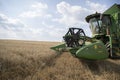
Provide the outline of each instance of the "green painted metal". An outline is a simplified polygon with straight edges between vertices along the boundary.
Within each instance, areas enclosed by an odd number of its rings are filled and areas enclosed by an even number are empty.
[[[77,57],[87,59],[96,60],[107,59],[109,55],[109,54],[106,49],[105,45],[100,41],[95,41],[97,42],[91,43],[88,45],[86,45],[81,48],[80,47],[78,51],[77,49],[76,55]]]
[[[117,56],[120,56],[120,4],[114,4],[114,5],[104,12],[104,14],[110,14],[111,18],[112,25],[110,27],[110,34],[111,40],[110,41],[111,45],[110,46],[112,50],[112,53]]]
[[[51,49],[59,52],[67,50],[66,49],[66,44],[62,44],[49,48]]]
[[[76,47],[74,48],[70,48],[69,50],[72,55],[76,55],[76,52],[82,47]]]

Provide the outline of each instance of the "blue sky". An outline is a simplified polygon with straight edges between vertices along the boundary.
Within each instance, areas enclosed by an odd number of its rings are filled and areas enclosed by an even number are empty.
[[[103,12],[115,3],[120,4],[120,0],[67,0],[61,1],[63,0],[0,0],[0,39],[17,39],[21,40],[48,41],[62,41],[62,37],[67,31],[69,27],[76,27],[83,28],[87,36],[91,36],[91,33],[89,28],[89,24],[85,22],[85,17],[90,14],[97,12]]]

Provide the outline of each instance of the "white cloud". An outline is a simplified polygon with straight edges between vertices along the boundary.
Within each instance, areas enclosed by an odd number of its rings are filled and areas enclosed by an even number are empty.
[[[57,10],[58,12],[61,16],[61,18],[55,19],[57,21],[66,25],[71,25],[69,26],[75,25],[79,25],[79,24],[84,22],[85,15],[86,17],[91,11],[89,9],[79,6],[75,6],[77,5],[73,6],[68,3],[63,1],[64,2],[62,2],[58,4],[57,5]]]
[[[62,36],[65,35],[65,34],[67,30],[67,28],[66,30],[64,26],[64,29],[62,25],[62,28],[59,24],[59,26],[57,26],[53,24],[53,26],[51,23],[51,25],[43,21],[42,23],[44,27],[42,27],[42,30],[43,34],[47,35],[43,37],[45,37],[49,38],[49,40],[57,41],[61,41],[62,40]]]
[[[0,39],[18,39],[22,40],[20,39],[25,40],[39,40],[46,41],[44,40],[48,41],[46,40],[53,41],[60,41],[62,40],[63,32],[64,34],[64,29],[59,28],[61,27],[56,27],[53,25],[49,25],[45,22],[41,23],[43,24],[43,27],[37,28],[37,29],[31,26],[29,26],[23,23],[21,20],[8,17],[5,15],[0,13]]]
[[[92,2],[88,0],[86,2],[86,3],[89,7],[89,9],[93,11],[93,13],[97,11],[98,12],[102,13],[103,12],[107,9],[107,6],[106,5],[93,2]]]
[[[81,6],[75,5],[71,5],[68,3],[64,1],[63,1],[58,4],[57,5],[57,10],[61,17],[53,20],[56,21],[57,21],[66,25],[74,25],[79,24],[80,26],[80,23],[85,23],[83,24],[87,23],[85,21],[85,17],[88,15],[95,13],[96,11],[101,12],[105,11],[107,7],[105,6],[107,5],[104,5],[97,3],[92,2],[87,0],[86,3],[86,5],[89,7],[87,8]]]
[[[51,17],[52,17],[52,15],[47,13],[48,8],[47,4],[39,2],[37,2],[31,5],[29,10],[24,12],[20,14],[20,17],[26,18],[30,18],[41,17],[48,17],[46,18]]]
[[[33,9],[39,9],[37,10],[42,9],[47,9],[48,8],[47,4],[39,2],[37,2],[31,6]]]
[[[19,39],[28,39],[30,34],[32,37],[34,35],[33,31],[34,30],[30,28],[32,27],[29,27],[22,22],[21,20],[8,17],[5,15],[0,13],[0,38],[10,38],[14,39],[12,38]]]
[[[22,21],[21,23],[19,19],[15,19],[8,17],[5,15],[0,13],[0,27],[3,27],[7,29],[11,28],[15,28],[15,24],[17,28],[18,27],[23,26]],[[18,26],[18,24],[19,24],[19,25]],[[10,25],[10,26],[9,27],[9,25]]]

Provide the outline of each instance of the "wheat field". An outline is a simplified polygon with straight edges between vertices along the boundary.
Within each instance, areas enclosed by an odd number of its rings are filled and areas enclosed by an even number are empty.
[[[0,40],[0,80],[120,80],[120,60],[113,60],[109,59],[100,61],[91,61],[83,60],[73,57],[69,52],[65,52],[60,54],[55,52],[56,51],[50,50],[51,45],[52,46],[54,46],[60,44],[57,42],[48,42],[30,41],[11,40]]]

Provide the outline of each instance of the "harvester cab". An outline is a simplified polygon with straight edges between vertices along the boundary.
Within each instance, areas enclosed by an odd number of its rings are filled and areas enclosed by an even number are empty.
[[[57,46],[51,47],[51,49],[58,51],[62,51],[66,50],[70,52],[70,53],[78,58],[81,58],[93,60],[98,60],[110,58],[115,59],[120,59],[120,5],[114,4],[114,5],[103,13],[97,13],[89,15],[85,18],[88,23],[92,33],[92,37],[91,38],[86,36],[83,30],[84,29],[78,28],[69,28],[68,32],[63,37],[65,43],[62,44]]]
[[[98,37],[104,35],[111,35],[109,33],[110,25],[111,27],[111,22],[110,15],[106,14],[101,14],[96,12],[95,14],[90,15],[86,17],[86,21],[90,24],[90,28],[92,33],[92,37]]]

